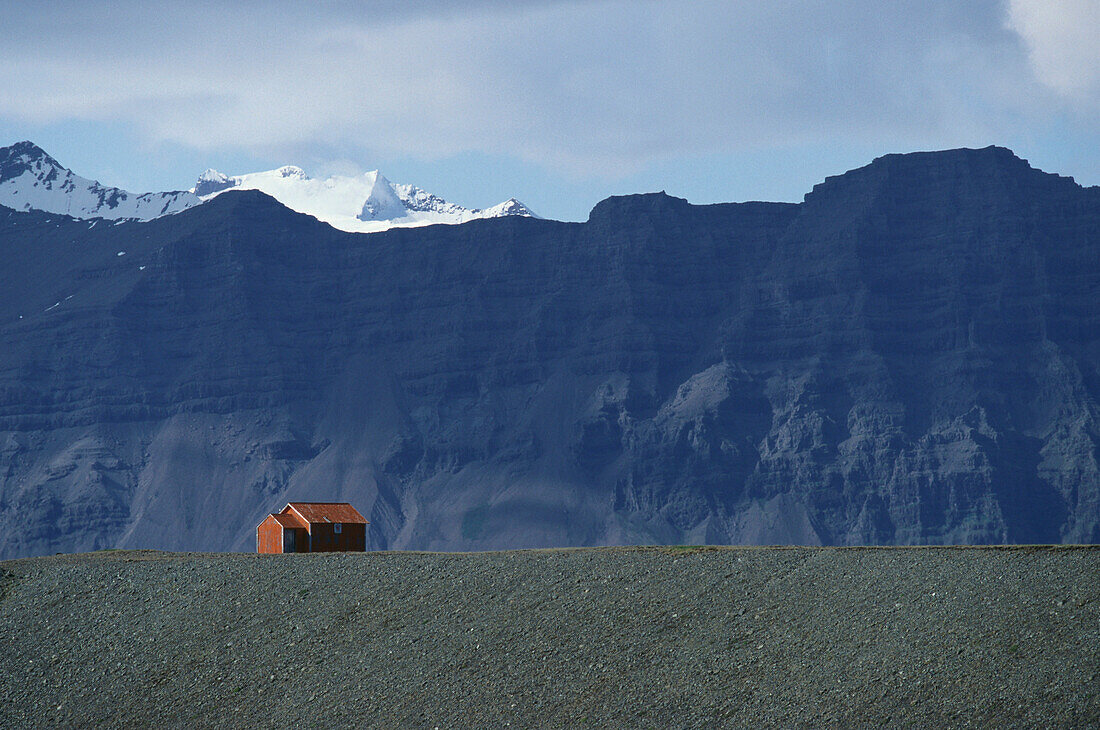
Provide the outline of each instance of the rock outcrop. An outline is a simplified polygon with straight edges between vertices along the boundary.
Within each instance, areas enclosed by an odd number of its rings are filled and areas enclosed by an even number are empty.
[[[288,500],[351,500],[369,517],[373,547],[459,549],[636,543],[922,544],[927,543],[1100,542],[1100,433],[1100,190],[1036,170],[1003,148],[889,156],[817,185],[802,204],[749,203],[696,206],[660,193],[607,199],[581,225],[517,217],[366,235],[344,234],[254,192],[229,192],[198,208],[148,223],[114,226],[41,214],[0,211],[0,537],[2,557],[115,546],[214,550],[251,549],[260,518]]]

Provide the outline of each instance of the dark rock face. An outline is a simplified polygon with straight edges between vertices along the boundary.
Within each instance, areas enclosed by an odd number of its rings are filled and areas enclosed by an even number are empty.
[[[230,192],[201,207],[148,223],[113,226],[38,214],[0,211],[0,546],[2,557],[113,546],[211,550],[252,549],[255,523],[288,500],[351,500],[370,518],[373,547],[442,549],[665,542],[851,544],[886,543],[1100,542],[1100,368],[1100,190],[1032,169],[1005,149],[893,155],[816,186],[802,205],[755,203],[695,206],[660,193],[607,199],[581,225],[512,217],[359,236],[341,233],[252,192]]]
[[[0,149],[0,181],[18,177],[30,169],[30,162],[41,159],[46,165],[57,168],[62,167],[41,148],[29,141],[22,141]]]

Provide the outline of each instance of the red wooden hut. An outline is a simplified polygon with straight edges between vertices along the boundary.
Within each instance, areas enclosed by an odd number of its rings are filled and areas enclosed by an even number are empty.
[[[257,526],[257,552],[263,553],[366,551],[366,527],[368,523],[358,511],[348,503],[299,503],[289,503],[280,512],[271,514]]]

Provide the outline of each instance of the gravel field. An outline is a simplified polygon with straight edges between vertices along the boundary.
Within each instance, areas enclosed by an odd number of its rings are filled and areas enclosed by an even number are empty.
[[[811,727],[1100,727],[1100,547],[1012,547],[1008,548],[620,548],[449,554],[391,552],[270,556],[200,553],[108,552],[0,562],[0,727],[128,727],[640,728]]]

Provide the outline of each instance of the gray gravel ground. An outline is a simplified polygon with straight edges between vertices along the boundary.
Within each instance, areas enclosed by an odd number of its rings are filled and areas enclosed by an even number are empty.
[[[1100,547],[1020,547],[994,548],[740,549],[622,548],[458,554],[380,553],[271,556],[110,552],[0,562],[0,726],[524,728],[914,727],[1100,727]]]

